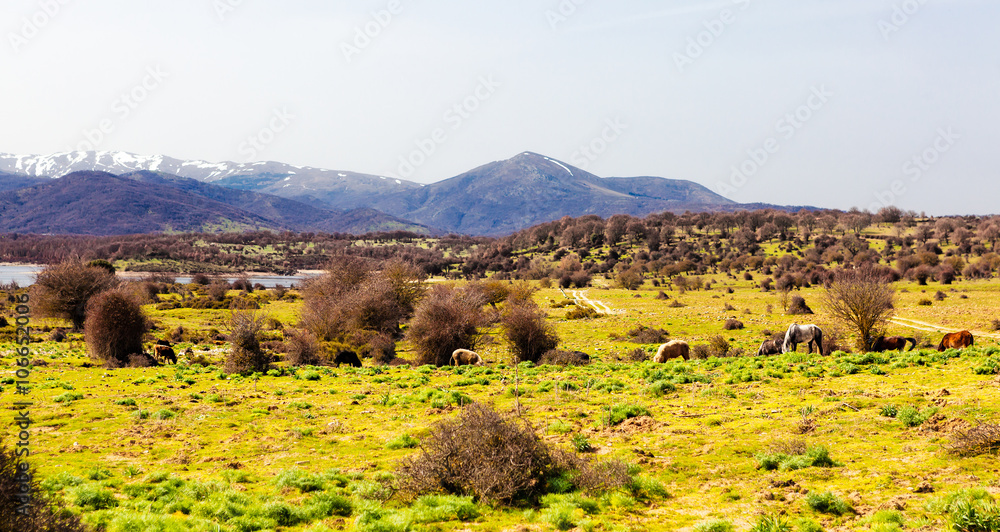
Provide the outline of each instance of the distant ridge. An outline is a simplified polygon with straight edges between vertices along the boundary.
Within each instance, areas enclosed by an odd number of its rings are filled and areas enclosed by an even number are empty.
[[[55,178],[81,171],[126,175],[144,184],[170,187],[237,209],[244,215],[234,227],[264,225],[298,230],[355,232],[395,230],[501,236],[559,218],[594,214],[605,218],[619,213],[640,217],[659,212],[724,211],[765,208],[796,211],[804,207],[736,203],[693,181],[649,176],[603,178],[556,159],[532,152],[523,152],[505,160],[491,162],[454,177],[428,185],[377,175],[311,168],[275,162],[250,163],[186,161],[163,156],[143,156],[122,152],[68,152],[45,156],[0,154],[0,192],[39,184],[39,178]],[[123,202],[132,198],[118,195]],[[184,218],[178,214],[167,218]]]

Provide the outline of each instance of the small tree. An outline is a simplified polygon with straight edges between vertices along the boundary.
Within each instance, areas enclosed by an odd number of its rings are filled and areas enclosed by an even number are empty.
[[[93,296],[117,286],[119,282],[113,273],[100,266],[88,266],[79,261],[71,260],[47,267],[38,274],[32,287],[33,297],[37,310],[41,316],[66,319],[72,322],[75,331],[82,329],[87,316],[87,303]]]
[[[140,303],[134,295],[120,288],[99,293],[89,301],[84,333],[89,352],[92,357],[104,361],[107,366],[112,368],[128,366],[131,355],[140,355],[143,351],[143,337],[148,330],[148,321]]]
[[[460,348],[474,349],[478,338],[478,327],[485,322],[482,307],[485,302],[480,294],[447,286],[440,285],[434,287],[417,307],[406,337],[413,343],[418,354],[417,365],[431,364],[439,366],[448,365],[453,351]]]
[[[825,296],[826,307],[833,316],[855,330],[858,335],[858,347],[865,351],[870,351],[876,338],[885,332],[888,321],[894,314],[893,306],[895,291],[888,277],[869,264],[858,269],[837,271],[833,281],[828,287]]]
[[[532,302],[515,304],[508,302],[501,319],[504,330],[504,335],[510,344],[512,351],[518,362],[527,361],[537,363],[544,353],[555,348],[558,344],[558,337],[552,326],[545,321],[546,314]]]
[[[260,344],[259,336],[266,320],[266,316],[254,310],[246,309],[232,311],[227,321],[228,337],[231,347],[225,363],[225,370],[229,373],[248,374],[254,372],[266,372],[270,362],[270,356],[262,351]]]

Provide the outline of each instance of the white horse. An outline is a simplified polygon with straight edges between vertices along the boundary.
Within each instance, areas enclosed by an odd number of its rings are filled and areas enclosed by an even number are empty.
[[[794,323],[788,327],[782,347],[782,353],[795,352],[798,343],[808,343],[809,353],[811,353],[813,344],[815,343],[819,354],[823,354],[822,343],[823,332],[819,327],[813,324],[801,325]]]

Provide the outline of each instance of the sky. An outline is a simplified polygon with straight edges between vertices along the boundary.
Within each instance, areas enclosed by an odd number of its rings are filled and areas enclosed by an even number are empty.
[[[934,215],[1000,213],[1000,104],[1000,2],[989,0],[509,0],[491,2],[446,0],[7,0],[0,4],[1,57],[4,79],[0,110],[0,153],[47,154],[78,149],[115,150],[188,159],[247,162],[260,160],[392,176],[426,184],[449,178],[481,165],[533,150],[604,177],[655,176],[695,181],[735,201],[873,210],[889,205]]]

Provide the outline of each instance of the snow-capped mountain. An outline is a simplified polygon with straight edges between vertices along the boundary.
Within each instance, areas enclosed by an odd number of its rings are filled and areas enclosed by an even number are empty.
[[[145,156],[125,152],[103,151],[66,152],[49,155],[20,155],[0,153],[0,172],[30,176],[58,178],[73,172],[86,171],[97,171],[120,175],[140,171],[158,172],[213,183],[232,188],[269,193],[317,205],[321,203],[339,209],[349,210],[365,204],[365,198],[419,189],[422,185],[400,179],[354,172],[313,168],[275,162],[258,162],[248,163],[224,162],[215,163],[197,160],[182,160],[161,155]]]

